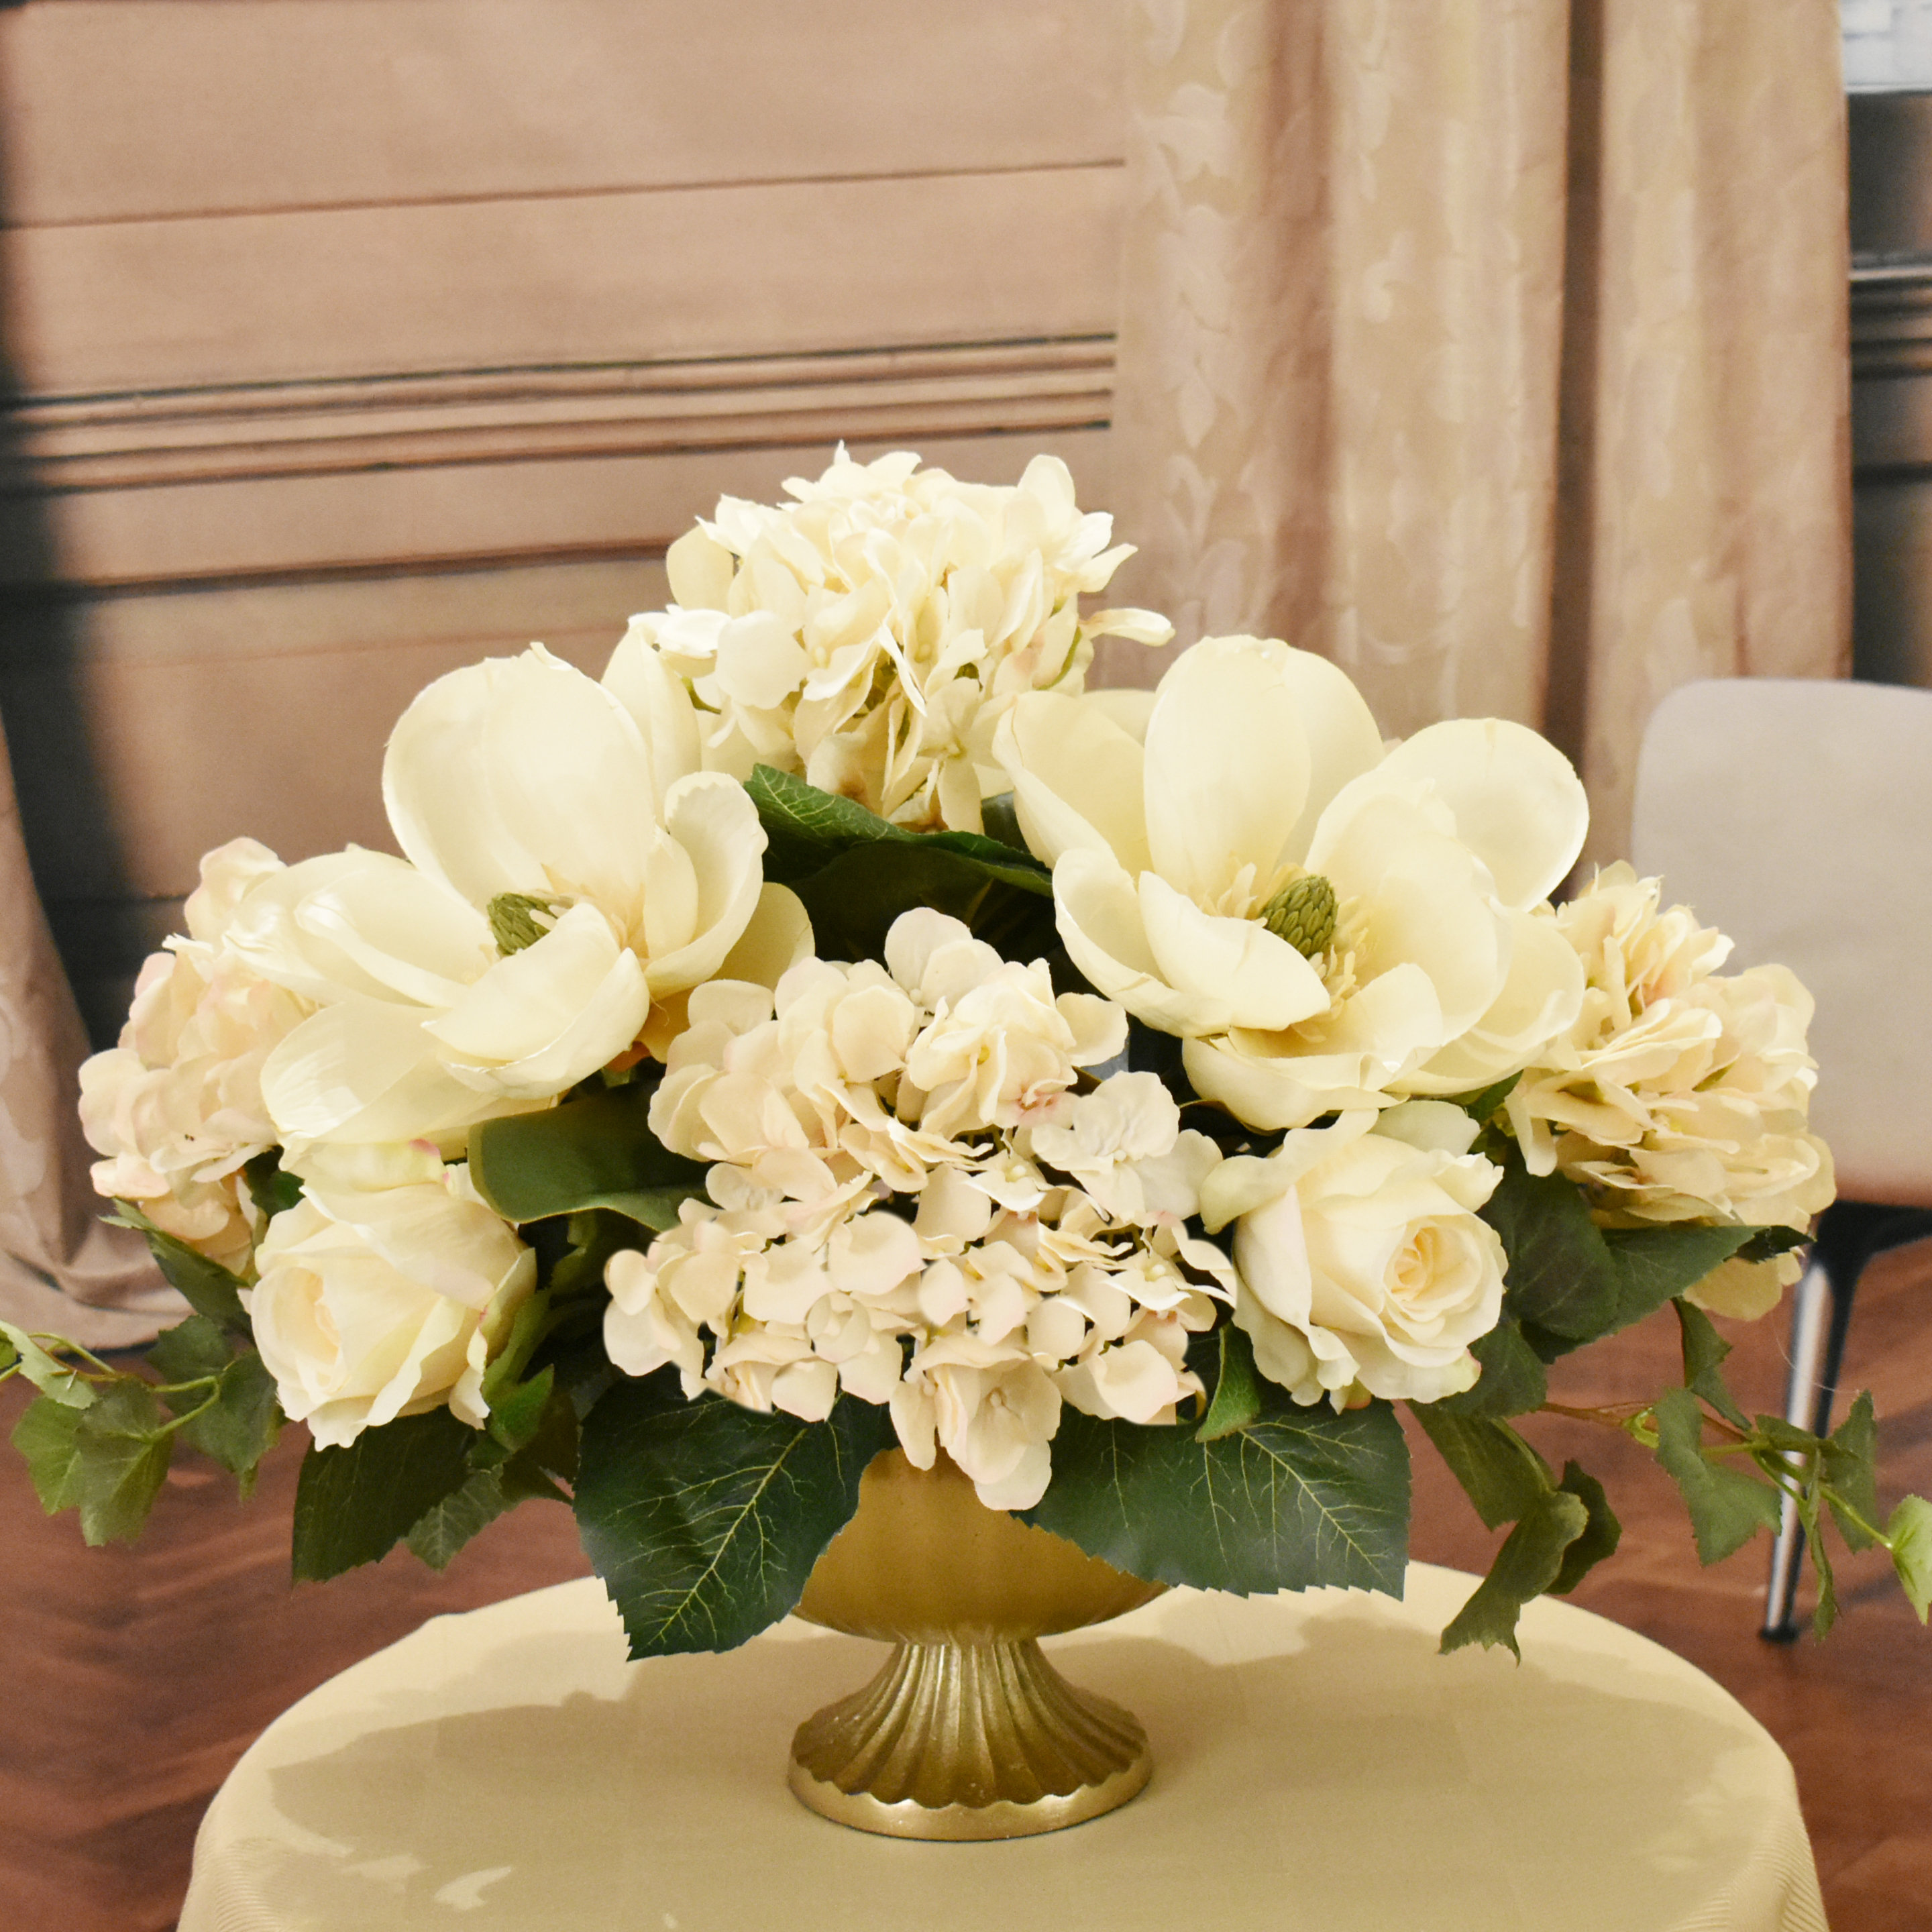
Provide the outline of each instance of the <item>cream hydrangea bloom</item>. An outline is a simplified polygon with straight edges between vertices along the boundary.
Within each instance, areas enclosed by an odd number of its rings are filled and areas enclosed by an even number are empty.
[[[200,885],[184,908],[188,933],[146,960],[138,980],[131,1011],[116,1047],[92,1057],[80,1069],[81,1120],[89,1143],[105,1157],[92,1168],[94,1186],[105,1196],[136,1203],[158,1226],[235,1271],[247,1274],[260,1222],[240,1169],[279,1138],[261,1094],[262,1067],[271,1053],[311,1010],[308,1002],[257,975],[223,946],[224,937],[250,887],[283,869],[275,855],[252,840],[238,840],[204,856]]]
[[[1345,1114],[1330,1126],[1292,1131],[1274,1154],[1229,1160],[1205,1183],[1204,1217],[1210,1232],[1234,1221],[1234,1257],[1240,1284],[1234,1319],[1251,1336],[1258,1367],[1304,1405],[1328,1399],[1337,1409],[1369,1396],[1427,1402],[1472,1387],[1480,1372],[1469,1347],[1500,1319],[1506,1258],[1499,1237],[1477,1216],[1501,1179],[1502,1169],[1469,1150],[1478,1126],[1466,1113],[1442,1102],[1420,1101],[1377,1117],[1366,1109]]]
[[[1004,788],[991,751],[994,729],[1019,692],[1042,688],[1078,691],[1097,636],[1114,634],[1157,646],[1172,634],[1165,619],[1131,609],[1080,614],[1079,597],[1102,590],[1131,547],[1109,548],[1111,518],[1079,511],[1066,466],[1051,456],[1034,458],[1016,488],[967,484],[904,452],[858,464],[841,451],[816,481],[788,480],[789,503],[773,508],[730,498],[670,549],[672,608],[635,618],[608,675],[626,680],[654,656],[689,680],[704,710],[704,764],[744,778],[758,762],[786,770],[914,829],[980,829],[982,796]]]
[[[1661,908],[1660,885],[1620,863],[1608,868],[1551,920],[1582,962],[1588,987],[1576,1022],[1546,1048],[1509,1096],[1506,1114],[1532,1172],[1561,1171],[1582,1186],[1601,1219],[1618,1224],[1696,1221],[1804,1228],[1833,1198],[1834,1184],[1828,1149],[1806,1126],[1816,1067],[1806,1047],[1812,1000],[1789,970],[1773,965],[1720,976],[1732,943],[1682,907]],[[1726,1264],[1692,1293],[1718,1312],[1748,1317],[1766,1312],[1798,1270],[1795,1256],[1765,1263]]]
[[[481,1393],[483,1372],[536,1282],[536,1258],[508,1225],[479,1199],[462,1166],[446,1167],[432,1146],[421,1144],[328,1150],[305,1165],[303,1200],[272,1220],[259,1250],[260,1280],[250,1298],[254,1336],[285,1412],[323,1446],[346,1446],[365,1429],[444,1404],[472,1427],[482,1427],[488,1412]]]
[[[293,866],[250,892],[232,922],[227,944],[255,970],[316,1004],[263,1070],[264,1094],[281,1138],[297,1147],[331,1140],[379,1144],[427,1136],[456,1145],[464,1129],[494,1114],[543,1105],[644,1037],[662,1041],[680,1023],[688,992],[718,971],[734,948],[759,944],[754,915],[796,950],[806,930],[794,897],[761,880],[764,836],[750,798],[734,779],[700,771],[690,698],[675,678],[645,664],[621,686],[601,685],[536,646],[516,658],[488,661],[447,675],[420,694],[395,728],[385,764],[384,796],[405,860],[352,849]]]
[[[822,1418],[840,1392],[890,1407],[902,1446],[921,1467],[944,1448],[994,1508],[1026,1508],[1042,1493],[1063,1401],[1096,1414],[1160,1421],[1202,1386],[1185,1364],[1188,1336],[1207,1328],[1235,1285],[1226,1255],[1185,1228],[1218,1150],[1149,1100],[1142,1076],[1115,1075],[1085,1096],[1072,1091],[1080,1070],[1119,1052],[1126,1022],[1118,1007],[1086,994],[1054,997],[1043,968],[1005,962],[954,920],[924,910],[904,914],[888,934],[886,965],[807,962],[785,974],[776,991],[719,981],[693,994],[689,1029],[672,1044],[650,1121],[666,1146],[709,1162],[710,1203],[686,1203],[678,1228],[608,1263],[605,1346],[614,1364],[634,1375],[675,1364],[688,1395],[709,1387],[744,1405]]]
[[[1139,712],[1111,694],[1081,700],[1045,692],[1020,699],[998,740],[1029,845],[1053,866],[1058,926],[1074,961],[1092,983],[1150,1025],[1183,1037],[1184,1067],[1197,1090],[1258,1128],[1296,1128],[1334,1111],[1478,1088],[1514,1071],[1576,1014],[1582,988],[1576,956],[1535,909],[1573,864],[1586,827],[1587,803],[1568,761],[1532,731],[1499,720],[1433,724],[1388,752],[1359,694],[1334,664],[1271,640],[1205,639],[1179,657]]]

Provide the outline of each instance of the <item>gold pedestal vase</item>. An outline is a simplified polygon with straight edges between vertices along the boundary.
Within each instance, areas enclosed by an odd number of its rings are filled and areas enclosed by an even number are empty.
[[[900,1837],[957,1840],[1024,1836],[1078,1823],[1124,1804],[1146,1784],[1152,1765],[1144,1732],[1129,1712],[1067,1682],[1041,1653],[1038,1638],[1103,1621],[1151,1600],[1164,1586],[1124,1574],[1060,1538],[980,1504],[970,1480],[942,1454],[933,1469],[922,1472],[897,1450],[878,1456],[862,1478],[859,1510],[814,1567],[797,1611],[802,1617],[842,1632],[894,1644],[892,1654],[871,1684],[808,1719],[794,1738],[788,1782],[802,1802],[826,1817],[863,1830]]]

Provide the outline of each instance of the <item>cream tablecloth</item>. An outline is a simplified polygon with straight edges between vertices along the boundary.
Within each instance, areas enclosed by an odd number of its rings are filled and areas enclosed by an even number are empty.
[[[1180,1590],[1107,1627],[1052,1641],[1061,1668],[1142,1717],[1156,1756],[1148,1791],[1112,1815],[1061,1834],[998,1844],[923,1844],[865,1837],[808,1814],[782,1781],[790,1731],[806,1713],[866,1679],[882,1654],[878,1647],[789,1622],[736,1652],[627,1664],[616,1618],[595,1582],[566,1585],[428,1625],[296,1704],[245,1755],[206,1814],[181,1932],[374,1932],[436,1926],[472,1932],[863,1932],[991,1927],[1000,1932],[1168,1932],[1177,1924],[1298,1932],[1822,1932],[1825,1921],[1789,1762],[1762,1728],[1711,1679],[1648,1640],[1566,1605],[1539,1601],[1526,1617],[1522,1666],[1499,1652],[1435,1655],[1435,1635],[1472,1580],[1415,1565],[1405,1604],[1344,1592],[1246,1600]]]

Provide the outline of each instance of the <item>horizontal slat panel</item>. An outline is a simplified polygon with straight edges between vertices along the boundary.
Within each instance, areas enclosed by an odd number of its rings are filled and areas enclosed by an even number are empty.
[[[1117,0],[1055,0],[1050,8],[963,0],[943,6],[888,0],[42,0],[0,12],[0,80],[8,129],[9,219],[26,225],[200,212],[721,182],[1090,163],[1119,157],[1121,34]]]
[[[385,208],[11,232],[5,239],[10,356],[17,382],[40,395],[521,365],[756,354],[1111,333],[1117,311],[1120,168],[1100,166],[974,176],[705,188],[528,201]]]

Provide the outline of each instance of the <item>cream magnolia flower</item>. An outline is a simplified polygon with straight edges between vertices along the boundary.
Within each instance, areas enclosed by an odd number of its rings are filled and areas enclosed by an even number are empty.
[[[1330,1112],[1480,1087],[1514,1071],[1574,1016],[1582,989],[1576,957],[1537,906],[1573,864],[1586,827],[1587,803],[1568,760],[1533,732],[1501,720],[1457,721],[1430,726],[1386,754],[1367,708],[1341,670],[1273,640],[1206,639],[1176,659],[1148,710],[1111,693],[1082,700],[1042,693],[1020,699],[998,740],[1028,844],[1053,865],[1058,926],[1075,962],[1095,986],[1154,1027],[1184,1037],[1184,1066],[1197,1089],[1258,1128],[1298,1127]]]
[[[328,1155],[309,1166],[302,1202],[272,1220],[258,1253],[260,1275],[250,1307],[256,1340],[288,1416],[305,1422],[318,1444],[344,1446],[368,1428],[446,1403],[466,1424],[481,1428],[487,1412],[480,1390],[484,1368],[536,1282],[536,1256],[475,1193],[464,1168],[445,1168],[434,1148],[421,1144]]]
[[[262,1067],[272,1052],[310,1010],[308,1002],[260,976],[222,947],[226,931],[250,886],[283,869],[274,854],[253,841],[240,840],[208,854],[201,862],[201,883],[184,908],[188,933],[145,962],[118,1046],[91,1058],[80,1069],[82,1124],[90,1143],[104,1157],[92,1171],[95,1188],[105,1196],[136,1202],[157,1226],[236,1271],[247,1273],[258,1222],[239,1169],[279,1138],[261,1094]]]
[[[1805,1043],[1813,1001],[1788,970],[1772,965],[1720,976],[1732,944],[1682,907],[1661,908],[1660,884],[1618,863],[1556,914],[1553,925],[1579,955],[1588,986],[1576,1021],[1542,1054],[1509,1096],[1507,1116],[1532,1173],[1560,1170],[1582,1186],[1600,1217],[1616,1223],[1700,1221],[1803,1228],[1834,1197],[1829,1151],[1806,1125],[1816,1068]],[[1748,1316],[1765,1312],[1798,1268],[1795,1256],[1768,1263],[1726,1264],[1693,1293],[1720,1312]]]
[[[635,618],[609,675],[628,678],[654,656],[689,680],[705,710],[704,763],[743,777],[760,761],[782,768],[915,829],[980,829],[982,796],[1004,788],[990,751],[994,729],[1018,692],[1042,688],[1079,690],[1096,636],[1111,634],[1160,645],[1172,627],[1152,613],[1119,609],[1081,616],[1079,596],[1102,590],[1131,548],[1109,548],[1111,518],[1079,511],[1066,466],[1052,457],[1036,458],[1016,488],[967,484],[904,452],[856,464],[843,452],[816,482],[788,481],[790,503],[772,508],[728,498],[668,553],[674,607]]]
[[[1506,1258],[1498,1236],[1476,1215],[1498,1184],[1502,1170],[1468,1149],[1476,1123],[1447,1103],[1423,1102],[1393,1110],[1381,1128],[1367,1110],[1345,1114],[1330,1127],[1292,1131],[1273,1155],[1228,1160],[1204,1183],[1204,1216],[1210,1232],[1234,1220],[1234,1258],[1240,1284],[1234,1319],[1251,1336],[1258,1367],[1304,1405],[1328,1398],[1338,1409],[1361,1395],[1428,1402],[1472,1386],[1480,1370],[1468,1347],[1499,1320]]]
[[[696,728],[688,698],[676,680],[646,664],[616,686],[601,686],[536,646],[518,658],[488,661],[438,680],[413,702],[392,737],[383,777],[389,815],[407,862],[353,849],[301,864],[256,887],[237,910],[229,943],[255,970],[315,1001],[320,1009],[289,1038],[264,1072],[265,1094],[282,1136],[296,1144],[456,1136],[478,1120],[546,1102],[645,1037],[667,1037],[691,988],[717,973],[735,947],[757,949],[754,913],[794,951],[806,933],[795,898],[761,881],[764,836],[749,798],[734,780],[697,770]]]

